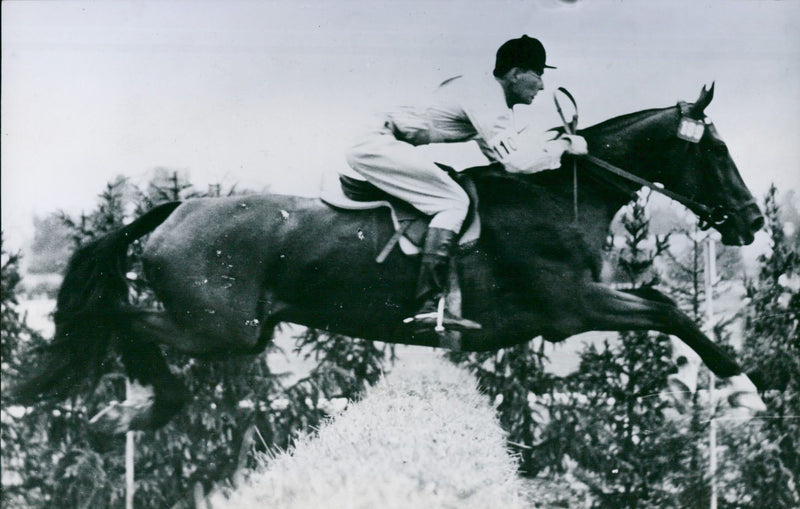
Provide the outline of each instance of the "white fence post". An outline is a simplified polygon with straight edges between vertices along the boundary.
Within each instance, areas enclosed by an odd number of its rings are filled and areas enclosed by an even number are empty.
[[[716,423],[714,414],[716,404],[714,391],[715,381],[714,374],[709,371],[709,401],[712,413],[709,425],[709,451],[710,505],[710,509],[717,509],[717,491],[716,472],[717,468],[716,433]],[[707,238],[705,282],[706,300],[706,313],[708,333],[710,339],[714,342],[714,324],[713,291],[714,280],[716,279],[716,264],[715,241],[711,234]]]
[[[126,433],[126,456],[125,460],[126,480],[126,500],[125,505],[126,509],[133,509],[134,505],[133,504],[135,488],[134,467],[135,439],[133,430]],[[126,399],[130,398],[131,386],[130,379],[126,379]]]

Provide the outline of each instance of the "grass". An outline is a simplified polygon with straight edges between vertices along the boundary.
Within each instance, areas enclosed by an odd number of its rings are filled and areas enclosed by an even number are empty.
[[[428,358],[402,363],[366,393],[365,397],[322,425],[316,434],[299,439],[294,449],[265,459],[263,466],[254,472],[226,499],[219,495],[210,500],[211,507],[247,508],[251,507],[296,508],[450,508],[522,507],[520,481],[516,475],[516,462],[506,449],[505,436],[486,397],[478,393],[475,377],[431,354]]]

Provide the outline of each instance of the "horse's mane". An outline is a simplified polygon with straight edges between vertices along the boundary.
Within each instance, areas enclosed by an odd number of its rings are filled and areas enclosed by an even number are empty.
[[[584,129],[579,130],[579,133],[591,136],[600,136],[622,130],[653,116],[662,113],[675,109],[677,107],[674,106],[666,108],[654,108],[630,113],[615,117],[609,119],[593,125]]]

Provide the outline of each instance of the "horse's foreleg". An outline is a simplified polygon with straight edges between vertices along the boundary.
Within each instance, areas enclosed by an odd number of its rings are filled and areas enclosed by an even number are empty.
[[[166,423],[171,417],[181,409],[187,398],[188,394],[182,382],[172,375],[158,346],[125,338],[119,344],[127,376],[131,381],[131,390],[123,403],[115,402],[92,418],[90,422],[96,429],[109,433],[123,433],[129,430],[146,430],[155,429]]]
[[[598,284],[590,284],[584,294],[584,302],[586,310],[586,318],[592,330],[653,330],[676,336],[682,340],[697,353],[712,372],[721,378],[725,378],[741,374],[742,370],[736,361],[723,349],[708,338],[686,314],[670,303],[646,299],[630,293],[618,291]]]
[[[758,410],[764,410],[764,405],[757,393],[756,388],[747,376],[743,374],[740,366],[730,354],[708,338],[692,320],[675,306],[664,299],[652,300],[629,293],[617,291],[598,284],[590,284],[584,294],[585,316],[589,330],[654,330],[676,336],[697,353],[709,369],[717,376],[725,380],[723,392],[727,392],[732,403]]]
[[[691,396],[696,392],[698,375],[702,359],[682,341],[675,337],[671,337],[672,355],[672,359],[678,371],[668,376],[668,383],[672,394],[676,401],[685,406],[691,402]]]

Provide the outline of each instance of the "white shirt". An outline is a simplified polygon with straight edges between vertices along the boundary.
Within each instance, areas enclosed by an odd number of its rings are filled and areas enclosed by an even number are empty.
[[[560,167],[560,157],[564,150],[564,143],[552,141],[541,133],[534,133],[525,126],[518,128],[515,123],[513,110],[507,106],[503,88],[494,76],[484,75],[473,77],[459,76],[446,81],[437,88],[426,105],[400,107],[388,113],[388,124],[397,139],[416,145],[436,143],[461,142],[475,140],[483,153],[490,161],[502,163],[508,172],[530,173]]]

